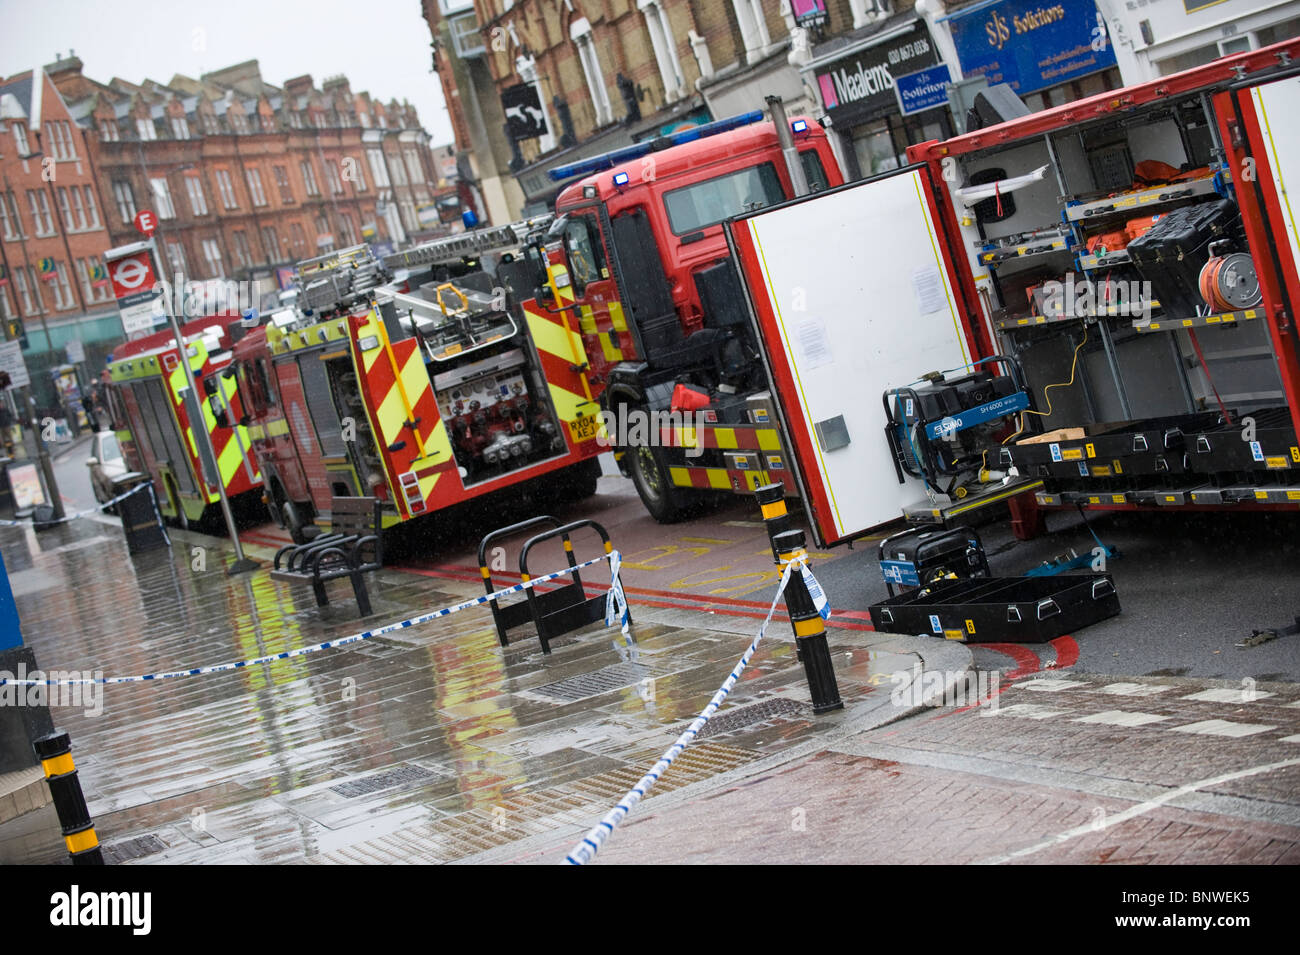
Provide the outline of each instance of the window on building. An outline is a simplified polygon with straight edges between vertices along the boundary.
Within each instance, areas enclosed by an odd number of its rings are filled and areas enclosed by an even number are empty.
[[[170,121],[173,137],[178,140],[187,140],[191,138],[189,126],[187,120],[183,117],[173,117]]]
[[[14,195],[11,190],[0,194],[0,226],[3,230],[4,240],[18,240],[23,234],[22,225]]]
[[[77,303],[73,293],[67,267],[61,262],[55,261],[54,279],[50,283],[55,301],[55,310],[64,310],[75,307]]]
[[[81,282],[86,301],[91,302],[107,301],[111,296],[111,284],[108,279],[106,269],[98,259],[91,258],[77,259],[77,272]]]
[[[188,175],[184,177],[187,195],[192,212],[194,216],[203,216],[209,214],[201,181],[197,175]]]
[[[294,254],[298,259],[302,259],[306,258],[308,249],[305,231],[300,223],[294,222],[290,228],[290,237]]]
[[[367,192],[367,184],[363,164],[355,157],[350,156],[343,159],[343,168],[344,178],[352,181],[356,192]]]
[[[71,232],[77,230],[77,225],[72,213],[72,209],[67,187],[57,187],[56,194],[61,218],[65,231]]]
[[[426,182],[424,172],[417,150],[413,147],[408,147],[404,150],[406,163],[409,174],[410,181],[413,183],[422,183]]]
[[[741,33],[746,53],[747,62],[752,63],[761,58],[763,50],[772,44],[762,6],[762,0],[732,0],[732,4]]]
[[[131,224],[136,214],[136,207],[132,188],[129,182],[122,180],[112,180],[112,191],[122,224]]]
[[[40,314],[45,311],[38,284],[32,271],[29,267],[20,267],[14,270],[14,278],[23,314]]]
[[[93,187],[87,184],[83,189],[89,229],[98,229],[100,225],[99,215]]]
[[[663,85],[666,101],[672,103],[686,95],[685,80],[677,53],[676,44],[667,15],[660,0],[638,0],[638,7],[643,13]]]
[[[231,234],[233,253],[237,268],[249,268],[252,264],[251,251],[244,231],[240,230]]]
[[[770,162],[722,175],[665,193],[664,203],[672,230],[676,236],[694,232],[733,216],[781,202],[785,198],[775,166]]]
[[[291,204],[295,201],[286,167],[281,165],[277,165],[273,167],[273,172],[282,204]]]
[[[176,214],[167,179],[162,177],[150,178],[151,189],[157,208],[156,212],[160,220],[167,220],[175,218]]]
[[[589,21],[585,17],[575,20],[570,27],[570,36],[577,49],[592,100],[596,126],[603,126],[613,121],[613,114],[604,76],[600,66]]]
[[[327,182],[331,190],[334,195],[342,195],[344,191],[337,166],[333,160],[326,159],[324,165]]]
[[[205,132],[210,135],[217,135],[220,131],[220,125],[217,117],[211,113],[204,113],[202,116],[202,124]]]
[[[356,232],[350,215],[345,212],[340,212],[338,216],[339,220],[339,224],[340,242],[343,247],[349,247],[357,244]]]
[[[237,210],[237,201],[229,171],[225,169],[216,169],[214,173],[218,186],[218,190],[224,210]]]
[[[403,225],[408,231],[415,231],[418,227],[418,223],[415,214],[413,203],[409,200],[402,200],[399,204],[399,209]]]
[[[67,121],[52,120],[46,123],[50,154],[56,161],[68,161],[76,159],[73,137],[70,125]]]
[[[372,176],[378,189],[389,188],[391,184],[384,161],[382,150],[378,148],[367,148],[366,153]]]
[[[179,241],[167,240],[165,244],[168,261],[174,273],[178,273],[182,275],[188,274],[188,267],[184,247]]]
[[[275,227],[271,226],[262,227],[261,233],[263,245],[267,258],[267,262],[278,262],[282,260],[283,254],[280,247],[278,233]]]
[[[83,231],[91,227],[91,223],[87,215],[81,189],[75,185],[70,188],[72,209],[75,219],[71,218],[67,220],[71,229],[74,221],[77,229]]]
[[[155,125],[152,119],[144,118],[138,118],[136,121],[137,134],[139,139],[151,141],[157,139],[157,133]]]
[[[316,180],[313,167],[310,160],[304,160],[300,162],[300,167],[306,190],[307,196],[319,196],[320,192]]]
[[[16,121],[11,124],[17,152],[20,157],[25,157],[29,156],[31,152],[28,141],[26,127],[25,123]]]
[[[8,285],[0,286],[0,319],[6,320],[17,317],[15,309],[10,300]]]
[[[216,278],[224,277],[225,270],[222,260],[221,250],[218,243],[215,239],[204,239],[201,243],[204,259],[210,276]]]
[[[253,168],[246,168],[246,177],[252,200],[254,206],[259,207],[267,205],[267,201],[263,188],[259,169]]]
[[[115,142],[120,141],[120,133],[116,122],[112,120],[101,120],[98,125],[101,140],[105,142]]]
[[[33,221],[36,237],[55,235],[56,231],[47,196],[44,190],[28,190],[27,194],[29,206]]]
[[[395,152],[386,157],[392,160],[389,165],[393,183],[398,186],[403,186],[407,185],[407,179],[404,165],[400,153]]]
[[[243,135],[249,133],[249,128],[246,115],[232,109],[226,114],[235,133]]]

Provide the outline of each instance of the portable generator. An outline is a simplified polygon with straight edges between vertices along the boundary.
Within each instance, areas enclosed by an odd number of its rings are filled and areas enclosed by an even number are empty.
[[[882,397],[888,423],[885,429],[900,484],[910,475],[924,480],[928,488],[958,499],[965,496],[969,484],[986,482],[998,475],[988,471],[989,463],[997,463],[998,435],[1007,428],[1008,420],[1033,406],[1018,360],[998,354],[978,363],[972,372],[949,377],[953,372],[932,372],[911,385],[887,389]],[[1001,365],[1002,374],[992,370]]]

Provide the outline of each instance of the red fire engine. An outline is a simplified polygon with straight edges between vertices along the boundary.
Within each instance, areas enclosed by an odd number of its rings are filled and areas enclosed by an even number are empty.
[[[193,419],[186,380],[172,331],[166,330],[127,342],[114,352],[102,377],[114,428],[130,468],[152,476],[163,514],[183,526],[196,523],[220,524],[220,498],[216,483],[220,479],[234,507],[248,506],[260,496],[261,479],[246,429],[238,424],[243,412],[231,370],[231,325],[239,328],[239,319],[227,314],[192,320],[182,327],[191,367],[199,389],[198,404],[215,452],[219,475],[205,475],[192,429]]]
[[[590,362],[589,381],[606,411],[605,423],[622,469],[631,476],[646,507],[658,521],[675,521],[687,514],[697,489],[748,492],[769,481],[781,481],[796,495],[787,446],[781,441],[768,382],[724,231],[727,218],[842,185],[843,179],[823,128],[803,116],[787,122],[779,109],[774,124],[759,123],[759,112],[720,121],[661,140],[632,146],[553,171],[555,179],[586,175],[559,194],[552,236],[560,237],[571,285],[558,289],[556,302],[539,289],[541,300],[574,312]]]
[[[272,515],[298,537],[309,520],[328,517],[334,496],[374,496],[385,502],[385,527],[497,492],[518,490],[524,482],[544,482],[552,494],[584,497],[594,493],[599,471],[598,408],[583,372],[587,362],[581,339],[563,311],[520,306],[520,296],[547,273],[539,241],[528,247],[527,233],[548,223],[534,222],[483,230],[430,243],[377,262],[363,245],[299,264],[296,306],[273,313],[235,347],[241,391],[253,444],[266,477],[266,496]],[[406,273],[401,283],[389,282],[390,268]]]

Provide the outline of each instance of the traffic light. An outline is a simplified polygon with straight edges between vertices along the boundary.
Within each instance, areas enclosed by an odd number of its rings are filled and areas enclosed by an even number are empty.
[[[28,341],[25,332],[24,324],[22,318],[18,317],[15,317],[6,319],[6,340],[14,340],[19,341],[22,349],[26,350],[28,346]]]

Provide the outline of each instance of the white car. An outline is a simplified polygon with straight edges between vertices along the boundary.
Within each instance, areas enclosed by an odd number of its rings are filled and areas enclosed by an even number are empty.
[[[112,431],[99,431],[93,438],[91,447],[92,455],[86,463],[91,473],[92,484],[96,500],[101,504],[110,500],[115,496],[114,482],[130,470],[123,455],[116,434]]]

